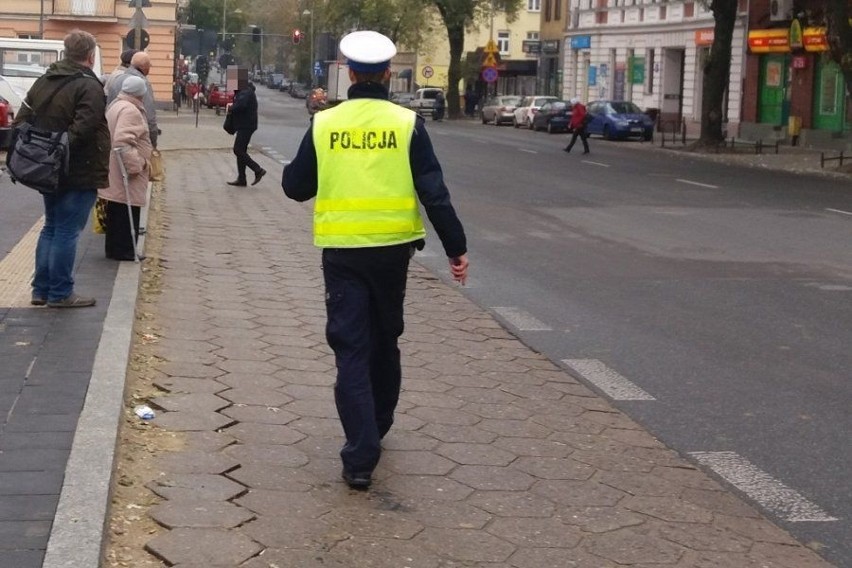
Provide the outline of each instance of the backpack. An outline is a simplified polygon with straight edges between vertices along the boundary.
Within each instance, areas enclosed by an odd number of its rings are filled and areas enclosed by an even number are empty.
[[[7,170],[12,181],[34,189],[45,195],[57,194],[59,188],[60,176],[68,174],[69,165],[69,145],[67,131],[55,131],[35,126],[38,111],[42,109],[47,102],[53,99],[60,90],[71,81],[84,75],[77,74],[64,79],[54,91],[37,109],[33,109],[33,114],[27,121],[14,127],[11,141],[6,158]]]

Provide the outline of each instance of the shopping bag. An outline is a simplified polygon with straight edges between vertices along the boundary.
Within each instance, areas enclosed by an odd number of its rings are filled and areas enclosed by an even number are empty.
[[[97,234],[106,234],[106,205],[107,201],[105,199],[98,197],[93,208],[93,220],[92,222],[93,232]]]
[[[164,165],[160,151],[155,149],[152,153],[150,161],[150,174],[149,179],[152,181],[163,181],[165,177]]]

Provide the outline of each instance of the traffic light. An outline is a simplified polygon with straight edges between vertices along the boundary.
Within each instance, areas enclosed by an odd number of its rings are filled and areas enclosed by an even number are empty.
[[[261,28],[255,26],[252,30],[252,41],[255,43],[260,43],[261,41],[261,36],[262,32]]]
[[[293,44],[299,44],[301,41],[304,34],[298,29],[294,29],[293,33],[292,34],[292,40]]]

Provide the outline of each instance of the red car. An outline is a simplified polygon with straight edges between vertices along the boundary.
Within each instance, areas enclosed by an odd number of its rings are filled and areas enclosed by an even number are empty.
[[[225,108],[228,104],[232,104],[234,99],[234,91],[225,91],[225,86],[215,85],[210,85],[207,97],[207,107],[212,108],[216,107]]]

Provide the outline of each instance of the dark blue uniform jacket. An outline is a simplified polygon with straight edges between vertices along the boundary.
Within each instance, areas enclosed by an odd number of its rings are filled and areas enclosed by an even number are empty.
[[[452,205],[449,192],[444,182],[441,168],[426,130],[424,120],[418,116],[410,147],[410,165],[416,192],[429,220],[437,232],[447,256],[451,258],[467,253],[465,233]],[[282,184],[285,194],[296,201],[305,201],[317,196],[317,156],[310,127],[304,136],[297,154],[291,163],[284,168]],[[374,83],[355,83],[348,91],[349,99],[364,98],[388,99],[388,91],[381,85]],[[416,244],[422,249],[422,241]]]

